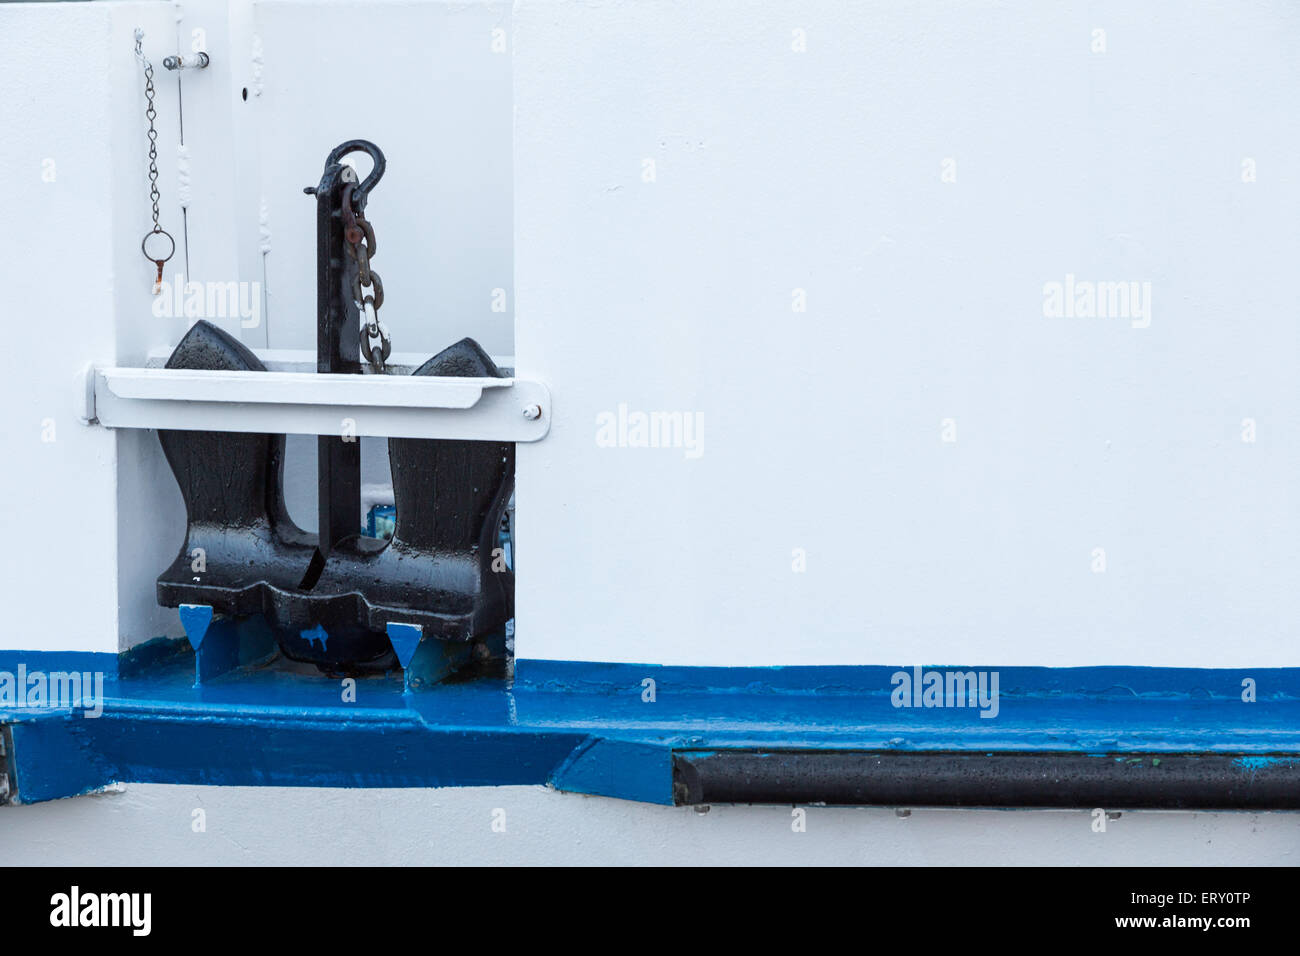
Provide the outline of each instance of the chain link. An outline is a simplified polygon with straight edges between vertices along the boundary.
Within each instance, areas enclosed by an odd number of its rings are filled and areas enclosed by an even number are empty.
[[[358,273],[353,283],[353,296],[364,318],[365,325],[362,333],[361,354],[376,373],[383,373],[392,348],[391,337],[386,326],[378,318],[378,311],[384,300],[382,280],[369,263],[378,250],[373,226],[365,219],[364,212],[356,210],[354,200],[356,183],[349,183],[344,189],[342,197],[342,214],[344,222],[345,248],[349,257],[358,264]]]
[[[157,131],[154,124],[157,114],[155,102],[154,71],[152,64],[144,54],[142,46],[144,31],[137,27],[134,33],[136,58],[143,65],[145,80],[145,91],[147,106],[145,115],[148,120],[149,158],[148,174],[152,212],[153,227],[142,240],[141,247],[143,255],[157,266],[157,271],[153,290],[155,295],[161,291],[164,263],[170,259],[175,251],[175,242],[171,235],[160,227],[160,192],[157,184],[159,173],[157,165]],[[170,247],[167,255],[160,258],[149,253],[148,246],[149,240],[156,234],[166,238]]]

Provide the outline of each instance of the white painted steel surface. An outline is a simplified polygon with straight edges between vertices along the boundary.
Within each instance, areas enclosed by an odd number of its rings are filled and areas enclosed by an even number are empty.
[[[549,383],[557,416],[547,442],[519,448],[518,652],[521,656],[683,664],[882,664],[1295,666],[1300,663],[1300,343],[1294,276],[1300,257],[1300,132],[1291,103],[1300,80],[1300,10],[1290,4],[845,3],[840,0],[558,3],[523,0],[514,8],[517,374]],[[638,443],[635,414],[696,415],[698,442]],[[1091,318],[1083,289],[1109,297],[1118,282],[1137,282],[1137,297]],[[1068,283],[1080,308],[1062,308]]]

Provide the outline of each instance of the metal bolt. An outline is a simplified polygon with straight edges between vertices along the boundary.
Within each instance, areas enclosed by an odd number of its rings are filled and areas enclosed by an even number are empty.
[[[163,59],[163,65],[166,69],[174,71],[188,69],[203,69],[209,66],[211,57],[205,52],[197,52],[187,58],[182,56],[168,56]]]
[[[542,409],[537,403],[523,407],[523,415],[526,420],[535,420],[540,418],[542,414]]]

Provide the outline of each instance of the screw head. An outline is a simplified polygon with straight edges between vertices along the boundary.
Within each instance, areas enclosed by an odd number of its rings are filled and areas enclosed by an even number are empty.
[[[542,410],[540,406],[536,404],[524,406],[523,413],[524,418],[531,421],[540,418],[542,414]]]

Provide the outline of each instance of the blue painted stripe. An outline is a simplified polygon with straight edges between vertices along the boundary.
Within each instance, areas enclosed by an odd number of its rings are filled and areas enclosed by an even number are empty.
[[[111,654],[0,651],[0,671],[96,671],[106,674],[102,717],[87,718],[83,709],[0,707],[0,721],[11,724],[20,795],[29,801],[76,793],[111,781],[352,786],[458,786],[549,783],[562,789],[671,803],[671,753],[735,749],[1131,753],[1221,753],[1241,755],[1243,773],[1271,765],[1249,761],[1300,760],[1300,669],[1046,668],[959,668],[999,671],[998,713],[992,720],[973,707],[895,707],[893,676],[911,667],[700,668],[523,660],[517,663],[515,680],[452,683],[405,695],[400,673],[356,680],[356,700],[346,700],[340,680],[267,668],[227,675],[195,688],[192,651],[158,643],[129,668]],[[1256,701],[1242,701],[1242,680],[1254,680]]]
[[[1300,668],[1254,668],[1218,669],[1115,666],[1043,667],[972,665],[907,665],[727,667],[706,667],[523,660],[516,665],[516,683],[541,689],[564,690],[586,693],[623,692],[631,679],[651,678],[678,691],[741,694],[784,693],[814,693],[820,696],[892,693],[892,675],[922,666],[924,670],[998,672],[1003,695],[1100,696],[1164,696],[1173,698],[1240,697],[1243,679],[1255,680],[1258,694],[1275,699],[1300,699]]]

